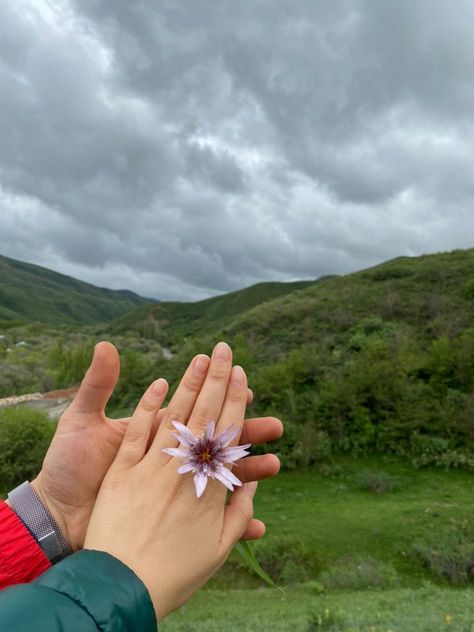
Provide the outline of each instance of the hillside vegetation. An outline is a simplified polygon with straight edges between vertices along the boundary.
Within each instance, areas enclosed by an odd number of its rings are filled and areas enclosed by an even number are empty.
[[[233,345],[237,361],[246,368],[256,395],[255,412],[282,415],[287,424],[287,432],[281,447],[281,455],[286,466],[307,465],[329,459],[332,451],[375,452],[409,455],[416,465],[434,464],[474,467],[473,445],[474,431],[474,249],[412,258],[403,257],[369,269],[342,277],[328,278],[224,319],[214,320],[205,313],[194,312],[196,334],[184,336],[181,318],[170,318],[166,325],[166,338],[173,343],[174,358],[162,366],[142,367],[140,379],[127,378],[127,393],[119,394],[116,403],[131,404],[130,395],[136,385],[135,398],[150,379],[161,371],[173,380],[178,377],[191,353],[210,350],[212,344],[223,337]],[[163,338],[163,332],[159,328],[141,333],[151,340]]]
[[[117,344],[122,355],[122,377],[110,406],[112,411],[130,410],[146,386],[161,374],[175,386],[190,356],[197,352],[209,352],[216,341],[225,339],[234,347],[235,361],[245,367],[256,396],[253,414],[276,414],[286,421],[286,433],[278,451],[286,468],[316,464],[331,469],[332,454],[343,451],[355,454],[386,453],[408,456],[416,467],[429,464],[474,469],[474,249],[412,258],[403,257],[354,274],[294,284],[264,284],[197,303],[171,303],[143,306],[122,319],[87,330],[83,328],[48,335],[32,326],[7,330],[0,351],[9,365],[10,385],[18,378],[17,365],[36,367],[37,382],[43,380],[42,367],[47,366],[47,380],[53,387],[68,386],[80,380],[88,364],[93,343],[106,337]],[[11,348],[22,336],[30,348]],[[36,360],[30,362],[34,346]],[[27,389],[25,374],[21,388]],[[7,356],[5,345],[12,349]]]
[[[37,321],[60,324],[66,323],[89,324],[107,321],[150,301],[132,292],[125,290],[116,291],[98,287],[38,266],[11,259],[0,255],[0,320]]]
[[[111,323],[109,330],[112,333],[132,333],[159,340],[166,345],[180,344],[183,338],[205,333],[209,334],[221,329],[230,324],[239,316],[257,306],[279,297],[287,295],[301,289],[309,287],[319,281],[298,281],[287,283],[271,282],[261,283],[230,293],[197,302],[163,302],[153,305],[147,305]]]

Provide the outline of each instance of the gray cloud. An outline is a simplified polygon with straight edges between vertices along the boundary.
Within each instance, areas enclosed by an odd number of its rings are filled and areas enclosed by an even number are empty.
[[[0,250],[5,254],[51,267],[103,286],[131,288],[143,294],[163,298],[194,299],[234,289],[265,279],[314,278],[322,274],[348,272],[392,257],[473,245],[474,227],[472,165],[474,161],[474,6],[467,0],[459,0],[454,11],[448,3],[423,0],[389,3],[367,0],[326,3],[259,0],[251,3],[221,2],[162,2],[114,0],[4,0],[0,7]]]

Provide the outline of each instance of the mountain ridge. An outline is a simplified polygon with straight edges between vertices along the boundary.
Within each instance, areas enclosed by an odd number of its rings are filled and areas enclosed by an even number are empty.
[[[125,311],[130,311],[143,304],[154,302],[154,300],[142,297],[127,289],[115,290],[99,287],[44,267],[0,255],[0,320],[40,321],[55,324],[94,324],[113,319]]]

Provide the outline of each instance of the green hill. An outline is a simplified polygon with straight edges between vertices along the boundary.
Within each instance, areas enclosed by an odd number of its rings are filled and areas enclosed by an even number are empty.
[[[264,304],[242,314],[229,329],[229,334],[244,333],[257,349],[257,354],[269,359],[281,357],[299,345],[318,341],[322,346],[335,344],[350,332],[367,321],[380,324],[382,328],[389,326],[403,327],[418,339],[431,340],[444,336],[453,338],[474,325],[474,249],[415,257],[400,257],[368,269],[339,277],[331,277],[300,292]]]
[[[116,291],[98,287],[38,266],[11,259],[0,255],[0,320],[12,320],[35,321],[60,324],[64,323],[93,324],[110,320],[141,305],[151,301],[131,292],[124,290]]]
[[[286,420],[286,433],[280,444],[280,455],[285,466],[330,465],[332,452],[349,451],[357,454],[382,453],[408,456],[415,465],[433,464],[474,469],[474,249],[409,258],[403,257],[345,276],[291,284],[266,283],[196,303],[161,303],[145,306],[97,328],[56,335],[11,328],[3,337],[4,357],[12,367],[27,366],[31,375],[34,352],[38,357],[37,383],[53,379],[55,388],[79,382],[87,366],[90,349],[98,339],[106,337],[119,346],[122,358],[122,376],[111,404],[111,410],[130,410],[148,384],[159,375],[165,376],[174,387],[193,353],[210,351],[214,343],[225,338],[234,348],[235,362],[245,367],[256,396],[252,414],[274,414]],[[12,370],[12,377],[3,389],[8,393],[28,390],[27,375],[19,387],[18,369]],[[18,341],[27,341],[28,347],[16,347]],[[57,341],[53,354],[46,350]],[[162,354],[162,345],[173,352]]]
[[[256,306],[305,288],[312,286],[316,281],[299,281],[287,283],[272,282],[260,283],[247,288],[201,301],[188,303],[182,302],[163,302],[152,305],[145,305],[117,320],[110,324],[110,331],[115,334],[130,332],[159,340],[166,345],[172,345],[179,342],[185,337],[212,333],[229,325],[239,316]]]
[[[142,336],[171,342],[175,355],[170,361],[152,365],[148,372],[143,364],[135,378],[132,370],[117,401],[128,405],[133,387],[135,399],[154,375],[163,374],[175,382],[193,352],[209,350],[217,340],[226,339],[235,349],[235,361],[247,368],[250,383],[256,394],[255,413],[280,415],[286,422],[286,433],[281,445],[282,462],[289,467],[326,462],[332,450],[349,450],[356,453],[382,452],[408,456],[418,465],[435,463],[450,467],[466,466],[474,469],[474,249],[416,257],[402,257],[366,270],[340,277],[328,278],[253,306],[251,301],[245,302],[246,293],[215,299],[191,315],[189,305],[155,306],[133,313],[154,314],[155,326],[139,331]]]

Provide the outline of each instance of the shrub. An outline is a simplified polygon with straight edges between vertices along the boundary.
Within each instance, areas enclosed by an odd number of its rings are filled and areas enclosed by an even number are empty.
[[[326,464],[331,458],[331,441],[327,433],[316,428],[314,424],[308,423],[301,428],[298,433],[298,437],[289,456],[295,466],[307,467],[313,464]]]
[[[369,588],[385,588],[392,587],[398,583],[398,579],[395,569],[390,565],[379,561],[370,557],[348,556],[337,561],[326,571],[320,574],[318,581],[328,590],[359,590]]]
[[[256,557],[261,565],[274,581],[286,584],[301,583],[310,579],[315,566],[314,556],[308,548],[298,540],[287,536],[281,536],[276,539],[266,538],[256,543],[254,548]]]
[[[461,449],[455,448],[450,440],[441,437],[425,435],[415,434],[412,443],[412,454],[411,463],[415,468],[419,468],[431,465],[441,466],[448,470],[454,468],[462,468],[473,471],[474,469],[474,453],[467,448]]]
[[[0,489],[5,492],[26,480],[31,480],[41,470],[42,462],[55,430],[55,426],[44,413],[30,409],[26,407],[0,409]]]
[[[359,473],[356,479],[356,482],[359,488],[377,495],[382,495],[388,492],[393,492],[397,484],[396,479],[386,472],[366,469]]]
[[[474,300],[474,279],[471,279],[465,284],[464,289],[464,296],[468,299]]]
[[[452,584],[458,585],[469,583],[474,583],[474,533],[463,525],[455,525],[448,530],[439,532],[429,537],[414,543],[412,547],[413,554],[427,567],[436,578],[445,580]]]

